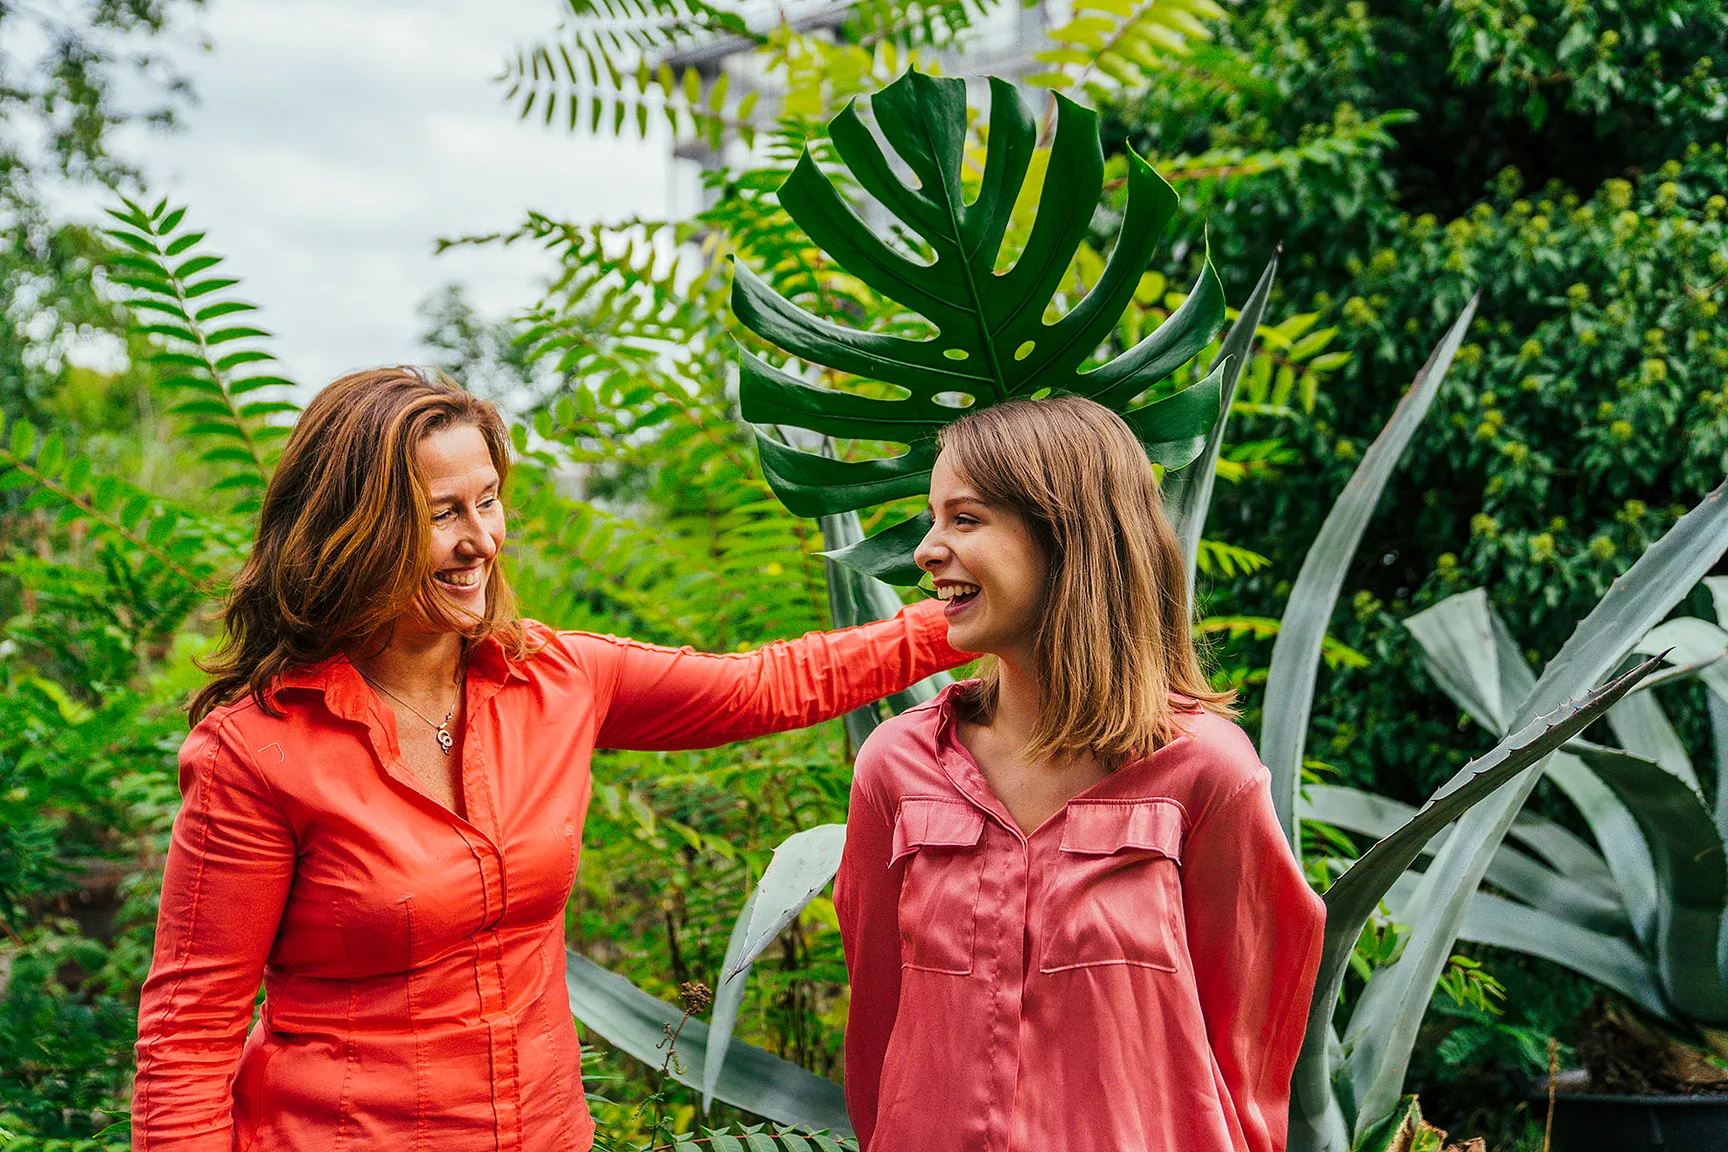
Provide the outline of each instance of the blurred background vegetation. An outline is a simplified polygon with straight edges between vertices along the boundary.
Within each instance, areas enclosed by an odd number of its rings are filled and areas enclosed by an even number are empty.
[[[1404,457],[1344,589],[1308,744],[1315,775],[1418,803],[1475,748],[1459,712],[1434,691],[1401,620],[1460,589],[1481,585],[1534,660],[1545,659],[1643,548],[1720,481],[1728,460],[1728,152],[1728,14],[1713,0],[1244,0],[1226,5],[1089,4],[1049,22],[1024,73],[1102,109],[1111,147],[1143,154],[1183,193],[1182,209],[1122,328],[1124,342],[1159,322],[1209,251],[1236,305],[1281,244],[1281,275],[1238,404],[1202,556],[1201,602],[1221,681],[1243,687],[1251,733],[1276,621],[1309,541],[1429,349],[1477,287],[1482,309],[1427,421]],[[214,594],[246,545],[248,502],[268,461],[235,459],[235,445],[267,444],[305,393],[270,375],[267,359],[194,354],[129,303],[155,290],[100,221],[60,218],[43,189],[66,181],[140,199],[137,172],[108,152],[113,126],[133,117],[171,120],[187,89],[152,53],[152,36],[192,0],[91,0],[0,81],[0,522],[0,1147],[104,1147],[123,1144],[137,991],[148,961],[193,657],[211,646]],[[556,624],[729,652],[827,625],[820,533],[771,498],[733,401],[726,257],[744,260],[804,307],[856,315],[856,287],[820,264],[773,194],[806,144],[822,156],[827,118],[913,61],[962,70],[991,5],[864,3],[823,22],[685,0],[573,3],[566,24],[506,70],[514,111],[548,118],[548,148],[565,132],[630,134],[651,113],[707,152],[708,206],[692,220],[583,222],[531,210],[514,233],[451,242],[543,246],[549,290],[502,321],[477,315],[455,288],[426,301],[427,344],[439,362],[518,419],[523,465],[511,492],[516,583],[528,613]],[[850,751],[840,725],[702,754],[602,754],[568,931],[571,946],[669,1000],[687,979],[716,984],[734,916],[786,832],[844,818]],[[1540,1146],[1522,1079],[1546,1069],[1550,1037],[1567,1057],[1596,988],[1540,960],[1472,948],[1503,1000],[1457,980],[1438,996],[1409,1082],[1436,1123],[1499,1148]],[[838,1077],[847,987],[831,905],[818,899],[758,965],[738,1034],[823,1075]],[[608,1054],[589,1072],[602,1127],[622,1143],[645,1130],[635,1104],[661,1085],[639,1064]],[[1716,783],[1701,688],[1661,689],[1702,781]],[[637,60],[692,60],[717,43],[771,81],[759,110],[709,62],[638,71]],[[102,338],[129,352],[118,373],[75,366],[67,349]],[[700,1123],[693,1094],[673,1086],[656,1105],[678,1131]],[[234,303],[244,293],[208,264],[177,278]],[[185,219],[141,216],[166,245],[197,234],[197,204]],[[1539,791],[1537,809],[1583,832],[1571,811]],[[1107,196],[1096,219],[1101,248],[1120,207]],[[31,12],[1,6],[0,38]],[[210,247],[197,237],[171,255],[192,260]]]

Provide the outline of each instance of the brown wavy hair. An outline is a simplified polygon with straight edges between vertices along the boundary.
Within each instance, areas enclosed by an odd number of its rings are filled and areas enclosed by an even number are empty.
[[[1120,416],[1092,401],[1073,395],[1004,403],[963,416],[940,435],[940,449],[986,503],[1011,509],[1025,520],[1047,561],[1045,604],[1033,646],[1033,662],[1042,695],[1038,721],[1025,756],[1092,754],[1113,765],[1154,751],[1182,734],[1171,692],[1191,697],[1210,712],[1233,718],[1235,691],[1213,691],[1192,637],[1184,560],[1145,450]],[[995,712],[1000,692],[999,667],[987,659],[978,682],[958,701],[964,712],[981,719]]]
[[[430,497],[418,467],[417,448],[426,436],[449,428],[472,425],[483,435],[502,488],[510,469],[510,435],[494,405],[465,391],[442,373],[401,366],[359,372],[340,378],[319,392],[300,416],[265,491],[253,549],[231,587],[223,609],[224,644],[201,668],[214,677],[189,705],[193,724],[214,708],[250,695],[267,714],[280,715],[264,693],[284,673],[325,659],[356,640],[378,634],[406,615],[462,634],[465,655],[489,635],[500,638],[512,660],[529,655],[527,637],[500,562],[489,571],[485,618],[456,620],[432,585]]]

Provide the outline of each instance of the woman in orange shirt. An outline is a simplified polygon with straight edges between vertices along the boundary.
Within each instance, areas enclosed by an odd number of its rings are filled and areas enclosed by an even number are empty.
[[[501,565],[510,438],[495,409],[441,378],[398,367],[353,375],[328,386],[302,413],[262,502],[255,546],[226,604],[227,644],[191,709],[196,725],[180,751],[182,805],[166,864],[153,966],[142,992],[132,1124],[134,1147],[155,1152],[585,1151],[593,1141],[564,979],[563,916],[578,864],[594,748],[701,748],[819,722],[889,694],[964,658],[946,644],[938,605],[918,606],[882,623],[774,644],[752,654],[711,656],[553,628],[517,618]],[[261,980],[266,993],[257,1025],[248,1030]]]
[[[1289,1087],[1318,964],[1324,911],[1285,844],[1254,747],[1231,719],[1231,694],[1212,691],[1192,648],[1183,561],[1144,452],[1123,420],[1091,401],[1066,397],[1003,404],[962,418],[944,432],[929,494],[934,523],[915,556],[945,603],[950,642],[992,656],[981,679],[958,684],[876,729],[858,755],[836,903],[852,984],[844,1069],[849,1111],[864,1152],[1274,1152],[1285,1144]]]

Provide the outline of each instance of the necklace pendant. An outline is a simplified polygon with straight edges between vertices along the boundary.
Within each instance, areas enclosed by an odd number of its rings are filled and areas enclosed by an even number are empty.
[[[453,745],[453,738],[447,729],[442,726],[437,729],[436,738],[442,749],[444,755],[449,756]]]

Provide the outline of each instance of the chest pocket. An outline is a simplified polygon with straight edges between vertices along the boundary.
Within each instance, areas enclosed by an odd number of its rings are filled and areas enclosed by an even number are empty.
[[[972,971],[976,913],[981,877],[982,855],[979,846],[984,824],[984,814],[964,801],[940,797],[909,797],[902,799],[896,817],[890,866],[906,861],[898,908],[903,966],[936,973],[967,975]]]
[[[1130,801],[1071,801],[1058,860],[1045,892],[1040,970],[1047,973],[1107,965],[1129,965],[1175,972],[1184,931],[1179,873],[1183,812],[1173,800],[1151,799]]]

